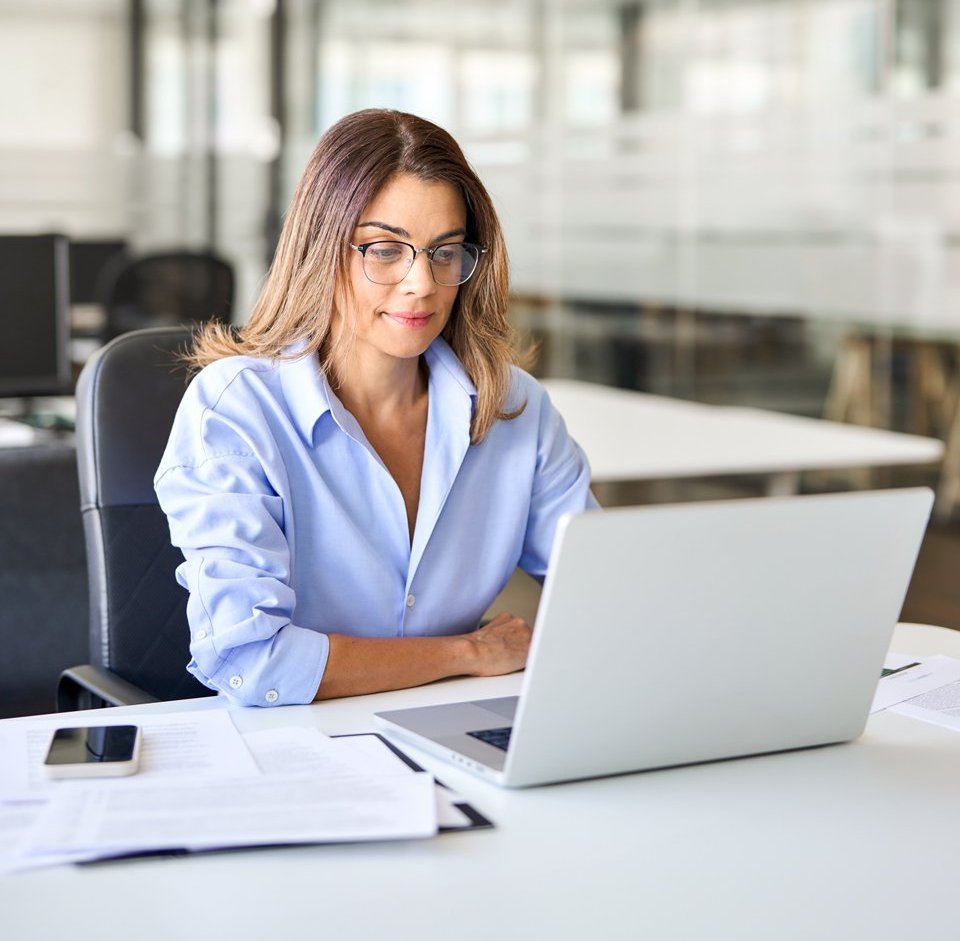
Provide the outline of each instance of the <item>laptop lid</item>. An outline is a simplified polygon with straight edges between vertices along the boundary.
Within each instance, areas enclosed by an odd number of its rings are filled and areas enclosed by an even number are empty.
[[[573,515],[561,520],[542,597],[506,761],[496,779],[508,785],[523,786],[847,741],[862,732],[890,638],[901,609],[934,497],[927,488],[895,490],[617,509]],[[446,723],[443,748],[450,750],[451,726]]]

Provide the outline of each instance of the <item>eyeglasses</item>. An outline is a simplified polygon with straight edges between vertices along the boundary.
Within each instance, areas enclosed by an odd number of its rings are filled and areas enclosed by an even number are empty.
[[[419,253],[426,253],[434,282],[443,286],[455,286],[465,283],[476,270],[480,257],[486,250],[478,245],[466,242],[447,243],[431,248],[417,248],[408,243],[397,241],[377,241],[357,245],[349,243],[350,247],[362,255],[364,276],[373,283],[384,285],[398,284],[405,279]]]

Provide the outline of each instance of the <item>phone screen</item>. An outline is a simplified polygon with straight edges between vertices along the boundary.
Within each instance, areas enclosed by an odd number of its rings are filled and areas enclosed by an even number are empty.
[[[135,757],[138,728],[133,725],[58,728],[54,734],[45,762],[49,766],[95,764],[130,761]]]

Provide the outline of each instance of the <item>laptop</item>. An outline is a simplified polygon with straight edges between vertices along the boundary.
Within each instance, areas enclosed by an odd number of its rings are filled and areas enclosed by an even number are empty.
[[[565,516],[558,526],[519,696],[377,712],[384,732],[505,786],[519,787],[659,768],[850,741],[862,732],[929,517],[934,494],[926,487],[613,509]]]

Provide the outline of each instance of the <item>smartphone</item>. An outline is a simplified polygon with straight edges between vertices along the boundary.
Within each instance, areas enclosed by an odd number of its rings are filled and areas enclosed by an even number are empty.
[[[50,778],[122,776],[133,774],[138,769],[141,737],[139,726],[131,725],[100,726],[59,728],[54,733],[44,763],[44,770]]]

